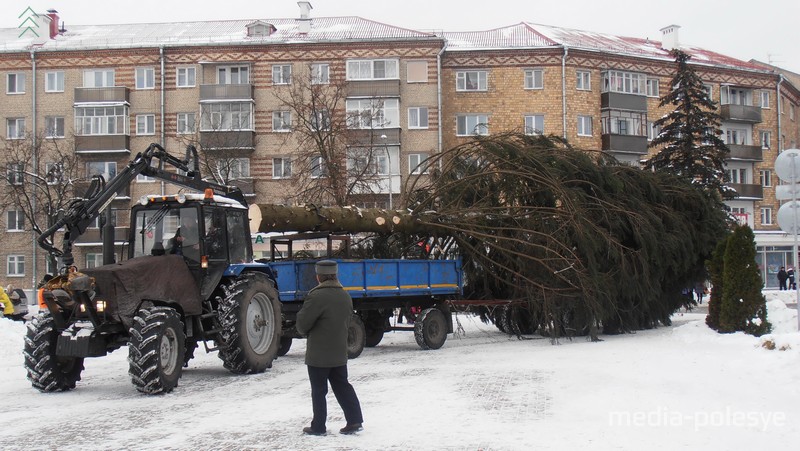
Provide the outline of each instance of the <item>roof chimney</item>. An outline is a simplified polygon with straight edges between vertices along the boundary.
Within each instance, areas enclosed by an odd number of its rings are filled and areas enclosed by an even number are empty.
[[[310,33],[311,25],[310,10],[313,8],[310,2],[306,1],[299,1],[297,3],[300,8],[301,12],[299,20],[297,18],[298,26],[298,32],[304,34]]]
[[[59,33],[59,18],[58,13],[55,9],[47,10],[47,16],[49,19],[49,35],[50,39],[54,39]]]
[[[662,34],[662,48],[666,50],[671,50],[676,49],[680,47],[679,32],[680,26],[675,24],[667,26],[661,29],[660,30]]]

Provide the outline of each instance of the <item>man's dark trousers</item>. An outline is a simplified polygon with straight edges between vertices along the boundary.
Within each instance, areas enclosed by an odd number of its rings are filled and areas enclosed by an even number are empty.
[[[327,408],[326,396],[328,392],[328,381],[335,396],[344,413],[347,424],[363,423],[363,419],[359,401],[354,389],[348,381],[347,365],[330,368],[307,366],[310,381],[313,412],[313,419],[311,423],[311,428],[316,431],[322,431],[326,430]]]

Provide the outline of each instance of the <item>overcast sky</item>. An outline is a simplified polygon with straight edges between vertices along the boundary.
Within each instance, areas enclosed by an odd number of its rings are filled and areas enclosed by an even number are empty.
[[[466,31],[491,29],[518,23],[522,21],[627,36],[660,40],[659,29],[672,24],[680,25],[680,41],[687,45],[700,47],[745,60],[753,58],[800,73],[800,0],[669,0],[622,0],[606,1],[584,0],[555,0],[547,1],[525,0],[312,0],[312,17],[353,15],[397,26],[420,30]],[[94,24],[193,21],[240,19],[294,18],[300,16],[296,0],[192,0],[186,1],[164,0],[104,1],[90,0],[5,0],[0,18],[0,27],[7,28],[17,27],[24,18],[18,18],[29,6],[39,14],[51,8],[57,9],[68,30],[71,24],[90,25]]]

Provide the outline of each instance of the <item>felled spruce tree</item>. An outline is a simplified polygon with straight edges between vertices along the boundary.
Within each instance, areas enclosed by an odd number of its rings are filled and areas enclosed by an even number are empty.
[[[744,225],[735,228],[733,233],[728,240],[724,258],[723,283],[724,287],[719,322],[719,332],[726,333],[741,331],[757,336],[770,332],[771,326],[767,320],[766,309],[766,301],[761,291],[763,284],[755,260],[756,253],[755,248],[754,234],[748,226]]]

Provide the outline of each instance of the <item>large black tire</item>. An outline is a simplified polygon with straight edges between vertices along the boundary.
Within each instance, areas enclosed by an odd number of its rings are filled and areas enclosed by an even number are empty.
[[[414,333],[417,344],[424,350],[435,349],[440,349],[446,340],[448,331],[445,314],[440,310],[436,308],[429,308],[422,311],[415,321],[414,328]]]
[[[362,352],[366,344],[366,333],[363,321],[359,315],[353,313],[348,330],[348,340],[347,342],[348,358],[353,359],[357,358]]]
[[[27,326],[24,349],[25,363],[28,378],[34,387],[43,392],[65,391],[74,389],[84,367],[82,358],[59,357],[55,354],[58,335],[55,329],[53,316],[48,312],[44,311],[36,316]]]
[[[281,357],[287,354],[291,348],[293,340],[291,337],[281,337],[277,353],[277,356]]]
[[[271,367],[277,354],[281,333],[281,307],[277,292],[272,282],[266,275],[259,273],[246,273],[222,286],[223,295],[218,298],[219,306],[218,314],[221,327],[222,346],[218,355],[227,369],[238,374],[260,373]]]
[[[387,320],[382,311],[372,310],[374,311],[367,311],[364,319],[365,323],[365,347],[375,347],[381,342],[385,331],[385,323]]]
[[[503,333],[509,333],[506,327],[506,323],[508,314],[508,306],[499,306],[494,309],[493,319],[495,326]]]
[[[169,393],[177,386],[183,368],[186,343],[183,323],[179,314],[174,308],[154,306],[140,309],[133,320],[133,324],[130,330],[129,351],[129,372],[133,384],[138,391],[147,394]]]
[[[373,329],[369,328],[371,329],[366,329],[365,334],[365,347],[375,347],[381,342],[384,335],[384,331],[379,329]]]

